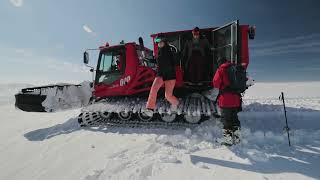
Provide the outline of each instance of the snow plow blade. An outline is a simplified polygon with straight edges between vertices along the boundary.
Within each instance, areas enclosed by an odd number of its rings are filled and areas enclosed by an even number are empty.
[[[52,85],[22,89],[20,92],[15,95],[15,107],[23,111],[30,112],[54,112],[60,110],[66,110],[84,106],[88,104],[90,96],[91,96],[90,88],[83,88],[83,84],[78,85],[68,84],[61,85]]]
[[[46,112],[45,107],[42,106],[42,102],[46,99],[46,95],[40,95],[28,94],[18,93],[20,94],[16,94],[15,97],[16,101],[15,102],[15,107],[23,111],[30,112]]]

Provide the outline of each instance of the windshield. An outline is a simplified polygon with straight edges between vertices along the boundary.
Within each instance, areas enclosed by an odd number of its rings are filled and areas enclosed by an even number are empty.
[[[124,49],[120,48],[122,49],[114,49],[110,51],[104,52],[101,53],[99,57],[99,62],[96,79],[97,83],[110,84],[119,79],[124,72],[125,68],[125,54]]]

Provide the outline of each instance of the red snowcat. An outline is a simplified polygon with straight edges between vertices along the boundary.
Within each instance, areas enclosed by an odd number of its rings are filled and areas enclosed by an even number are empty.
[[[194,83],[189,83],[186,74],[187,70],[182,55],[183,47],[187,41],[192,39],[192,30],[156,33],[151,35],[152,40],[159,36],[165,37],[168,41],[175,55],[176,63],[176,75],[177,79],[174,94],[181,100],[176,113],[171,112],[169,103],[160,97],[153,118],[144,114],[144,109],[151,86],[156,76],[156,65],[155,60],[158,51],[158,47],[156,43],[153,44],[153,51],[145,47],[142,38],[139,38],[139,43],[121,43],[118,45],[106,45],[96,49],[89,49],[84,52],[84,62],[88,67],[89,59],[89,51],[99,51],[99,57],[97,63],[96,68],[91,67],[91,71],[94,75],[92,86],[92,95],[89,103],[83,107],[79,116],[78,121],[81,126],[89,126],[101,124],[131,124],[133,125],[141,123],[165,124],[169,125],[176,124],[197,124],[217,114],[217,109],[215,103],[215,97],[209,98],[205,95],[213,89],[212,84],[212,78],[218,66],[217,59],[222,55],[234,63],[242,66],[247,69],[249,61],[248,39],[254,39],[255,33],[255,28],[248,25],[240,25],[238,21],[234,21],[221,27],[217,27],[201,29],[201,34],[206,37],[210,44],[210,61],[207,62],[207,77],[202,82]],[[16,96],[16,107],[24,111],[33,112],[53,112],[57,110],[53,108],[46,108],[43,104],[47,97],[45,92],[51,89],[63,94],[69,88],[81,88],[81,85],[75,85],[65,84],[63,85],[57,85],[28,88],[22,89]],[[57,103],[64,99],[56,99]]]

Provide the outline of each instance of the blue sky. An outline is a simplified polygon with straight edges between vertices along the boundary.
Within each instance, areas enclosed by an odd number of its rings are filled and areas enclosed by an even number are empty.
[[[0,5],[0,58],[2,63],[0,67],[0,82],[59,82],[82,81],[91,77],[89,72],[82,64],[82,53],[84,49],[98,47],[107,41],[114,45],[122,40],[129,41],[136,41],[139,36],[144,37],[146,46],[151,47],[150,34],[157,32],[190,29],[195,26],[204,27],[219,26],[236,19],[240,19],[240,23],[253,25],[257,26],[256,40],[250,41],[250,61],[249,71],[256,81],[320,81],[320,24],[316,22],[320,17],[319,9],[320,3],[316,0],[299,1],[295,0],[282,1],[270,0],[263,1],[241,0],[201,0],[197,1],[175,0],[164,0],[160,1],[150,0],[93,0],[89,1],[81,0],[52,1],[46,0],[1,0]]]

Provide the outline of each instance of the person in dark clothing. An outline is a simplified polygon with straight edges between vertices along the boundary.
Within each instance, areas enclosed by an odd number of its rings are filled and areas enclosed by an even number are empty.
[[[213,85],[214,87],[219,89],[219,93],[217,101],[218,101],[219,108],[221,109],[221,121],[223,125],[224,132],[224,136],[227,137],[231,137],[233,142],[230,144],[232,144],[239,140],[239,136],[235,134],[236,130],[240,130],[241,125],[239,120],[238,117],[238,112],[240,111],[241,107],[241,95],[237,93],[230,91],[229,92],[226,88],[230,85],[230,82],[228,76],[227,67],[231,66],[231,62],[226,60],[225,58],[219,58],[218,61],[219,67],[216,72],[213,79]]]
[[[185,68],[186,76],[185,78],[192,83],[200,83],[207,80],[208,71],[208,67],[207,67],[209,60],[208,62],[210,51],[210,46],[208,40],[204,37],[200,35],[200,29],[197,27],[192,30],[193,39],[186,42],[186,43],[183,50],[183,59],[185,63]]]
[[[165,87],[165,97],[171,104],[171,110],[175,112],[179,103],[178,99],[173,95],[173,91],[175,86],[176,79],[175,62],[173,54],[168,43],[166,39],[162,38],[161,39],[157,38],[156,41],[158,43],[159,49],[157,61],[158,70],[157,71],[157,76],[154,81],[151,88],[146,106],[147,110],[144,113],[149,116],[152,116],[153,112],[156,107],[156,104],[157,94],[162,85],[166,86]]]
[[[176,66],[174,56],[166,39],[164,38],[160,38],[156,40],[161,42],[157,43],[159,44],[159,48],[157,62],[157,68],[158,66],[157,72],[157,76],[162,78],[164,81],[169,80],[175,80],[176,78],[176,69],[175,71]]]

